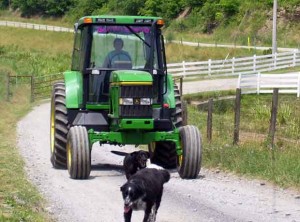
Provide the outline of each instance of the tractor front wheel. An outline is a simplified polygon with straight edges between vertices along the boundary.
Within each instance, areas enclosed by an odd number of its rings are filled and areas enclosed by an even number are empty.
[[[181,178],[186,179],[193,179],[197,177],[199,173],[201,168],[202,150],[202,141],[200,133],[197,127],[196,127],[192,125],[188,125],[179,128],[180,138],[181,142],[182,154],[177,156],[177,169],[179,174]]]
[[[72,179],[86,179],[89,177],[91,169],[91,153],[89,145],[88,134],[86,128],[81,126],[74,126],[70,128],[67,139],[67,165],[69,174]]]

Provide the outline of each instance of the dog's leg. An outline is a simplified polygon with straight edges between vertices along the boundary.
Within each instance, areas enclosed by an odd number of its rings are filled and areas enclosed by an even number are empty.
[[[151,212],[153,204],[148,203],[146,207],[144,217],[143,222],[151,222],[150,218],[151,214]]]
[[[132,210],[131,208],[127,213],[124,213],[124,218],[125,222],[131,222]]]
[[[149,217],[149,220],[147,221],[151,222],[155,222],[156,220],[156,215],[157,209],[156,204],[154,204],[151,209],[151,213]]]

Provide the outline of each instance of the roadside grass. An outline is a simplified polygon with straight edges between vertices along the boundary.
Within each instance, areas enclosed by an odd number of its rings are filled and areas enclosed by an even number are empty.
[[[202,33],[198,27],[190,28],[185,27],[184,23],[188,20],[178,21],[174,20],[170,26],[165,30],[167,39],[188,41],[218,44],[247,45],[255,47],[264,46],[272,48],[272,20],[266,15],[266,11],[261,11],[261,9],[257,9],[250,17],[247,16],[246,20],[242,19],[240,23],[237,23],[235,19],[228,23],[221,25],[215,29],[214,29],[212,33]],[[286,18],[283,16],[278,18],[277,25],[277,47],[286,47],[299,48],[299,31],[300,25],[296,20],[292,21],[286,21]]]
[[[199,61],[208,61],[209,59],[218,60],[230,59],[234,57],[236,58],[241,57],[253,56],[253,50],[233,48],[208,47],[200,47],[190,46],[174,43],[167,43],[166,46],[166,51],[168,62],[168,63],[172,63],[186,61],[186,62]],[[263,51],[257,51],[257,55],[261,55]]]
[[[285,188],[295,188],[300,190],[300,163],[299,159],[300,153],[300,110],[300,100],[293,95],[284,95],[280,94],[275,137],[275,146],[271,149],[267,136],[269,128],[270,115],[272,99],[272,95],[243,95],[241,103],[240,140],[238,145],[233,145],[234,113],[234,100],[215,101],[213,108],[213,130],[212,141],[210,142],[206,139],[207,111],[205,108],[198,108],[194,106],[189,106],[188,113],[189,118],[188,122],[199,127],[203,137],[203,165],[208,168],[217,168],[226,171],[234,172],[240,175],[266,180]],[[187,99],[199,101],[218,97],[218,95],[206,92],[203,96],[199,95],[193,99],[191,95]],[[230,94],[232,92],[226,92],[222,96]]]
[[[0,28],[0,66],[12,74],[23,75],[31,75],[38,76],[62,72],[70,68],[71,56],[73,38],[71,33],[64,33],[46,32],[35,30],[1,27]]]
[[[34,16],[30,18],[25,18],[20,16],[20,13],[7,10],[0,10],[0,20],[4,20],[18,22],[32,23],[36,24],[51,25],[64,27],[68,27],[73,28],[73,26],[74,24],[69,23],[67,19],[61,18],[53,18],[49,17],[45,18],[44,17]]]
[[[19,153],[16,143],[16,130],[17,122],[27,113],[31,110],[31,105],[29,102],[29,88],[25,85],[14,90],[14,95],[11,100],[11,102],[6,102],[1,95],[0,98],[0,107],[1,105],[0,114],[1,118],[0,125],[0,185],[0,221],[29,221],[36,222],[51,221],[51,219],[44,210],[44,201],[34,186],[27,180],[24,168],[24,162]]]
[[[0,26],[0,46],[17,46],[25,50],[44,50],[48,54],[57,54],[57,52],[66,53],[71,54],[72,50],[73,42],[73,33],[63,32],[59,32],[45,31],[29,29],[22,28],[8,27]]]
[[[0,27],[0,104],[2,108],[0,112],[0,150],[0,221],[30,221],[35,222],[52,221],[44,209],[44,201],[34,186],[27,180],[24,168],[24,163],[18,151],[16,143],[16,129],[17,123],[25,114],[29,112],[34,104],[29,104],[30,96],[30,88],[26,83],[26,79],[19,78],[10,85],[12,94],[10,97],[10,102],[5,101],[7,92],[6,88],[7,74],[14,75],[32,75],[37,76],[55,73],[67,70],[70,66],[71,60],[71,54],[73,38],[71,33],[66,33],[44,32],[35,30]]]

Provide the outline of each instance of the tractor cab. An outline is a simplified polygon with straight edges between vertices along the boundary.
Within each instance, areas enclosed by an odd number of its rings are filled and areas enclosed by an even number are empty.
[[[154,17],[141,18],[137,17],[130,20],[128,16],[116,16],[112,17],[106,16],[98,17],[85,17],[79,20],[75,30],[76,34],[73,55],[72,70],[80,71],[85,73],[85,86],[83,90],[87,92],[84,98],[84,102],[88,104],[108,104],[109,96],[109,91],[113,72],[118,73],[122,71],[129,70],[136,75],[147,72],[152,76],[154,88],[154,98],[150,98],[155,102],[161,102],[164,92],[164,83],[166,79],[166,67],[163,36],[161,34],[161,28],[164,23],[162,19]]]

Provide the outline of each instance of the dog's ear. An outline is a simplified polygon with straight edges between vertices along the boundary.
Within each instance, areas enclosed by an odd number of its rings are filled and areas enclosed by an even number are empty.
[[[146,151],[140,151],[140,155],[144,155],[147,159],[150,158],[150,153]]]
[[[148,152],[146,152],[146,155],[149,160],[150,157],[150,153]]]
[[[124,185],[120,187],[120,191],[123,192],[125,188],[126,184],[124,184]]]

